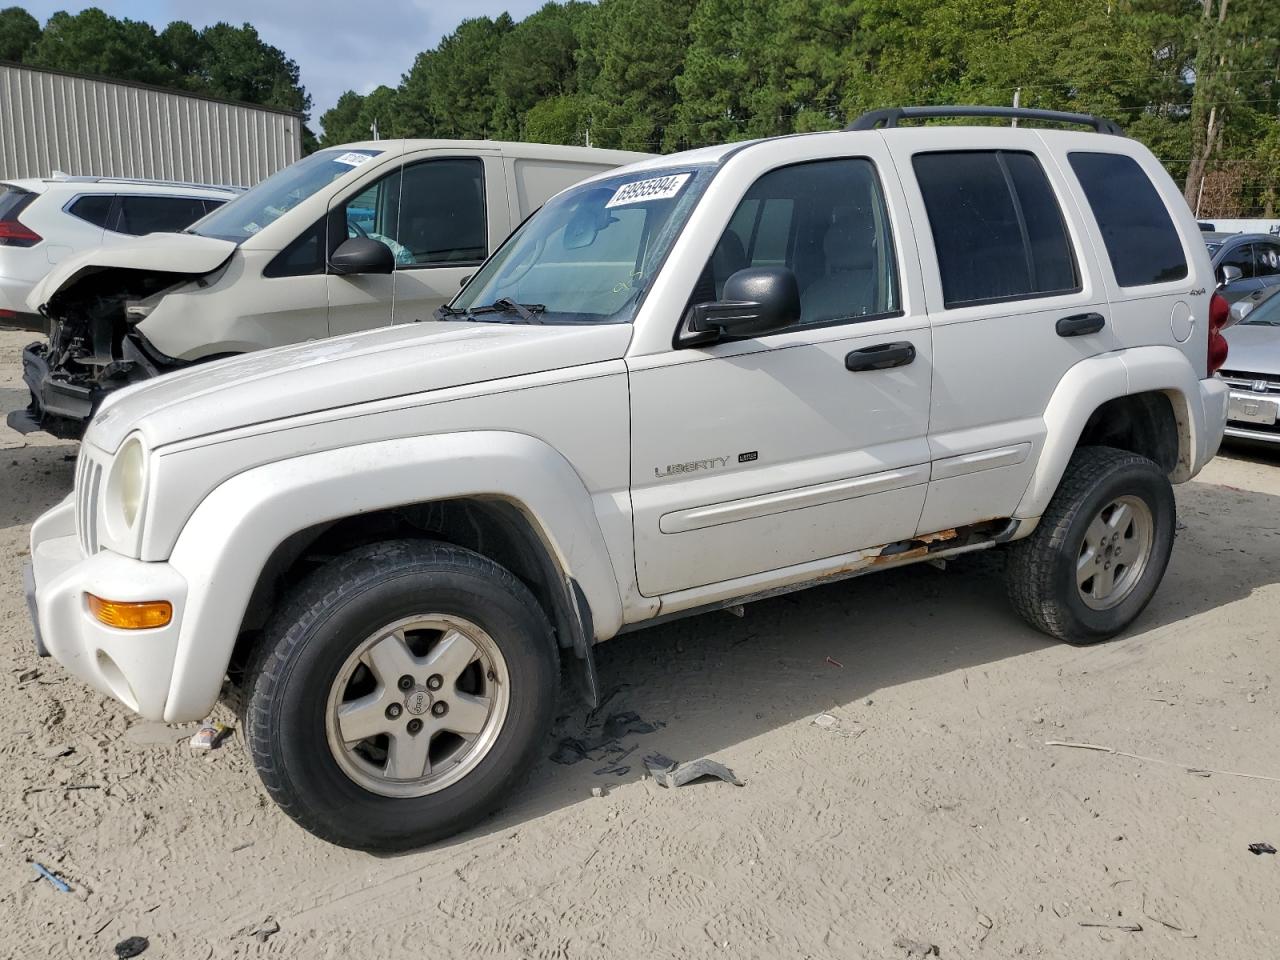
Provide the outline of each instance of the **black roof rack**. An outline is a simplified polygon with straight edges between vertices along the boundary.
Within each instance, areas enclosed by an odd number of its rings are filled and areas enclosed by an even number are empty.
[[[1108,119],[1087,114],[1015,107],[968,105],[943,105],[939,106],[912,106],[888,108],[866,112],[844,129],[848,131],[897,127],[902,120],[931,118],[967,117],[979,117],[1035,120],[1088,126],[1100,133],[1124,136],[1124,132],[1118,124]]]

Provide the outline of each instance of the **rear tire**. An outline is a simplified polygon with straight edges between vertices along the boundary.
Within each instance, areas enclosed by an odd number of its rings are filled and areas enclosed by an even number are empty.
[[[423,846],[471,826],[501,803],[533,764],[551,725],[560,677],[556,649],[547,620],[529,590],[508,571],[479,554],[457,547],[416,540],[363,547],[331,562],[300,583],[269,624],[246,670],[244,727],[248,749],[268,794],[298,823],[317,836],[343,846],[374,851],[395,851]]]
[[[1084,645],[1106,640],[1124,630],[1144,609],[1162,580],[1171,553],[1176,521],[1176,507],[1170,483],[1160,467],[1144,456],[1108,447],[1081,447],[1074,452],[1058,488],[1034,533],[1009,546],[1006,573],[1009,597],[1017,612],[1031,625],[1049,635],[1073,644]]]

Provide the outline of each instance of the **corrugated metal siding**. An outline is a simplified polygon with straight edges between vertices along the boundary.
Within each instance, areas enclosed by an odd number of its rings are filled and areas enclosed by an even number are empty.
[[[301,118],[294,115],[149,88],[0,64],[0,178],[45,177],[57,170],[73,175],[131,177],[228,185],[250,186],[301,157]]]

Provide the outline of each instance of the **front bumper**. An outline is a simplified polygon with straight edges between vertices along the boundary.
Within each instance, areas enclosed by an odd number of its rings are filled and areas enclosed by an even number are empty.
[[[1240,388],[1233,385],[1230,394],[1226,435],[1232,437],[1280,444],[1280,392],[1259,392]]]
[[[10,412],[7,417],[8,425],[23,434],[44,430],[62,439],[79,439],[103,396],[102,389],[72,382],[68,377],[55,375],[48,362],[48,343],[36,342],[25,347],[22,353],[23,379],[31,394],[31,402],[27,408]]]
[[[31,559],[35,628],[52,658],[100,692],[118,700],[147,719],[163,721],[187,594],[186,580],[167,563],[139,561],[105,550],[87,557],[75,532],[73,494],[35,521],[31,535]],[[165,627],[142,630],[122,630],[106,626],[93,618],[86,607],[85,593],[120,601],[168,600],[173,606],[173,620]]]

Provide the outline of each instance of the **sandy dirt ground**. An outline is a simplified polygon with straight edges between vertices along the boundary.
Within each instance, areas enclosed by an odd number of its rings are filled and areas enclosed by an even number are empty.
[[[904,937],[949,958],[1207,958],[1280,956],[1280,857],[1248,853],[1252,841],[1280,842],[1280,782],[1224,772],[1280,777],[1277,658],[1280,653],[1280,455],[1230,449],[1177,495],[1183,523],[1171,567],[1157,598],[1127,637],[1084,650],[1051,642],[1020,623],[1004,602],[998,556],[885,573],[749,606],[744,620],[717,613],[617,639],[599,650],[604,688],[621,687],[605,712],[631,710],[662,728],[624,737],[626,773],[598,773],[607,763],[543,764],[503,812],[451,843],[384,859],[331,847],[304,833],[267,801],[238,738],[203,756],[185,744],[192,729],[143,723],[35,656],[20,584],[30,522],[71,488],[75,445],[0,432],[0,957],[106,957],[128,935],[149,937],[148,958],[307,957],[669,957],[908,958]],[[669,791],[642,777],[641,757],[653,750],[681,760],[711,755],[734,768],[747,786],[708,782]],[[0,408],[24,404],[16,360],[23,336],[0,333]],[[558,737],[579,732],[587,716],[566,700]],[[67,894],[36,878],[29,861],[43,862],[73,887]],[[1092,742],[1147,759],[1046,745],[1051,740]]]

